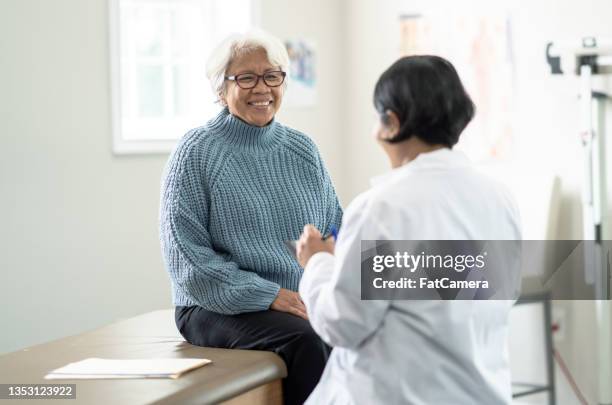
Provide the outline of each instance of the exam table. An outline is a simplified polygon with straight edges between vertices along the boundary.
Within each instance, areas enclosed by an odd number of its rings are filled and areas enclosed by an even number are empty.
[[[76,399],[64,401],[70,404],[104,405],[141,404],[211,404],[222,403],[228,405],[255,404],[282,404],[281,380],[287,373],[285,365],[281,358],[274,353],[262,351],[218,349],[194,346],[184,341],[177,330],[174,321],[174,309],[156,311],[120,321],[90,332],[64,338],[0,356],[0,384],[76,384]],[[70,363],[92,357],[128,359],[133,358],[209,358],[213,363],[187,373],[177,379],[123,379],[101,380],[45,380],[44,376],[50,371]],[[12,401],[21,404],[41,404],[39,399]]]

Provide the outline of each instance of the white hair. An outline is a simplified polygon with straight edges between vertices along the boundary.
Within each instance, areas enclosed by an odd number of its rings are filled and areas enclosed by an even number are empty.
[[[212,52],[208,59],[206,67],[206,72],[214,94],[220,98],[225,89],[225,78],[228,67],[235,58],[243,55],[258,49],[262,49],[266,52],[269,62],[274,65],[279,66],[283,71],[287,72],[290,64],[288,53],[284,45],[280,40],[263,30],[257,29],[248,32],[244,34],[235,34],[231,35],[222,41]]]

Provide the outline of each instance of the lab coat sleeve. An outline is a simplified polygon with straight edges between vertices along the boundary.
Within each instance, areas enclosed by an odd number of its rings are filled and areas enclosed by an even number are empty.
[[[325,342],[335,347],[356,348],[376,332],[382,322],[389,305],[389,301],[361,301],[361,239],[379,239],[379,233],[374,225],[375,218],[368,218],[373,213],[360,203],[352,204],[346,212],[334,255],[323,252],[315,254],[308,262],[300,283],[299,292],[305,304],[312,327]]]

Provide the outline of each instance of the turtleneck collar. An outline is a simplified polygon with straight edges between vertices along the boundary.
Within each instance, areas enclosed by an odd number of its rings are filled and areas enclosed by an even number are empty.
[[[229,110],[226,106],[215,118],[208,122],[207,126],[215,136],[219,136],[226,143],[237,149],[254,152],[271,150],[277,146],[282,138],[283,132],[280,125],[274,119],[267,125],[263,127],[254,126],[247,123],[229,112]]]

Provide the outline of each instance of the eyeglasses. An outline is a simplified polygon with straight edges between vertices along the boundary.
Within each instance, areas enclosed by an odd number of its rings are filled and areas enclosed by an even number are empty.
[[[257,86],[260,79],[263,79],[264,83],[269,87],[277,87],[281,85],[284,81],[287,72],[279,71],[270,71],[261,75],[257,75],[253,73],[248,73],[240,74],[232,76],[225,76],[225,80],[235,81],[238,86],[243,89],[251,89]]]

